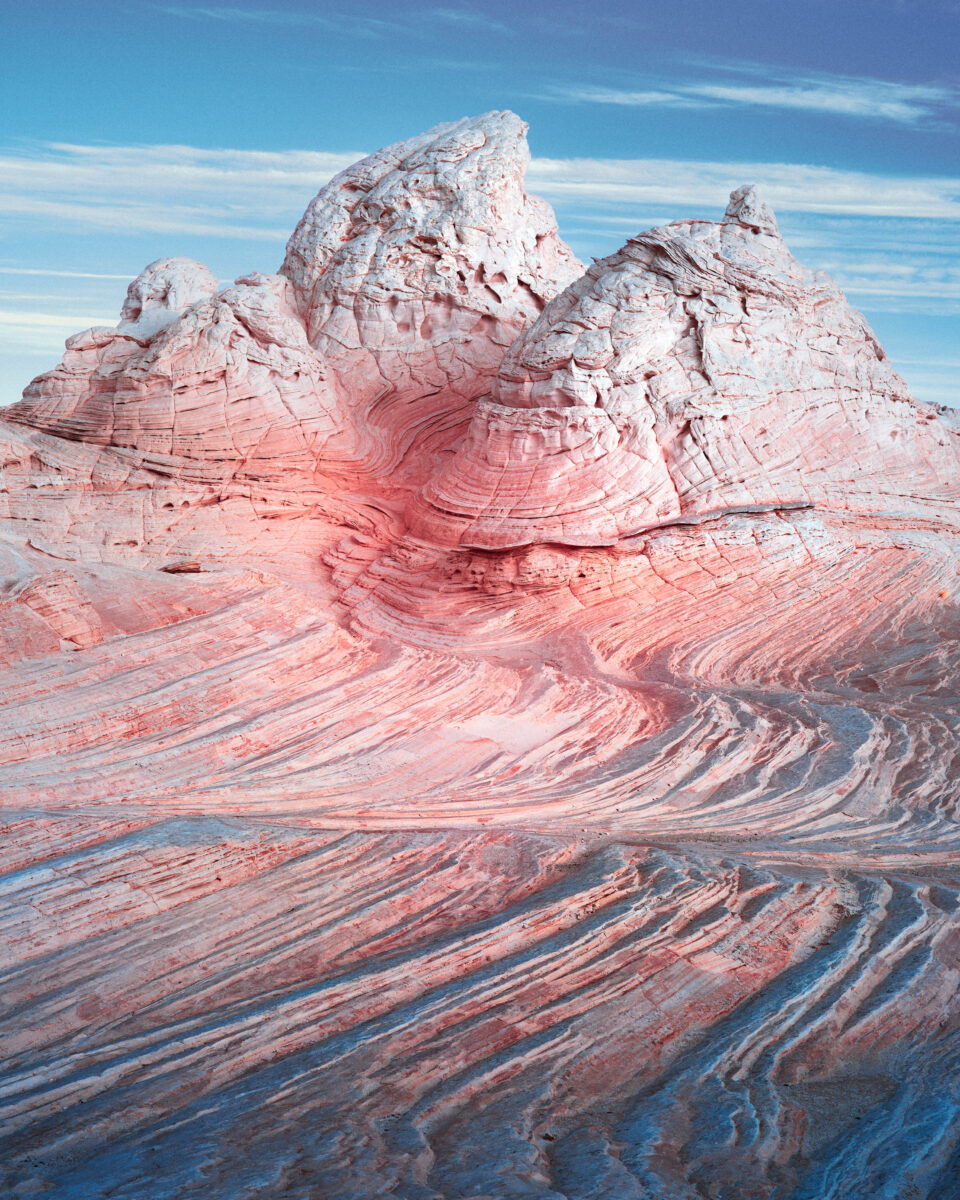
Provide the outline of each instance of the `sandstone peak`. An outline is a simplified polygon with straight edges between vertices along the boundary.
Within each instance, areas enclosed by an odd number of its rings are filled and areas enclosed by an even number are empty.
[[[501,343],[508,329],[518,332],[583,269],[560,239],[550,206],[523,191],[524,175],[529,162],[525,123],[507,110],[442,125],[377,152],[334,177],[311,202],[289,242],[280,272],[293,281],[312,343],[324,356],[338,358],[343,350],[381,355],[398,350],[415,355],[419,344],[453,343],[463,362],[475,361],[477,333]]]
[[[339,173],[314,197],[289,242],[281,271],[295,282],[309,310],[318,281],[324,277],[324,298],[338,285],[352,291],[358,285],[373,296],[420,294],[428,284],[445,294],[463,295],[458,267],[486,265],[485,275],[501,274],[487,256],[506,255],[500,267],[523,271],[523,254],[532,250],[537,238],[557,235],[548,208],[524,195],[522,179],[529,162],[525,122],[506,110],[441,124],[415,137],[390,145]],[[355,281],[355,262],[361,249],[367,250],[363,280]],[[532,217],[536,225],[515,245],[510,236]],[[486,309],[493,298],[489,293],[477,292]],[[553,279],[547,279],[547,291],[552,291]]]
[[[288,244],[281,271],[293,284],[312,346],[334,376],[349,381],[349,415],[354,437],[352,452],[381,470],[395,471],[404,459],[422,479],[429,470],[433,451],[445,449],[468,420],[474,400],[488,389],[507,346],[583,268],[559,237],[551,207],[524,191],[524,176],[529,160],[525,123],[513,113],[497,111],[437,126],[418,136],[388,146],[335,176],[311,202]]]

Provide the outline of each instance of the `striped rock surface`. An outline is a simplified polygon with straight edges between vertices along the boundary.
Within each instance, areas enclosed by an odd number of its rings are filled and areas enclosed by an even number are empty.
[[[543,205],[522,194],[523,127],[511,114],[492,114],[410,139],[341,174],[310,205],[278,276],[253,275],[220,292],[197,263],[161,259],[133,283],[119,328],[85,334],[0,424],[0,1054],[0,1174],[3,1196],[127,1200],[357,1200],[388,1195],[407,1200],[954,1200],[960,1193],[960,506],[960,437],[954,416],[914,402],[836,286],[794,263],[756,193],[741,188],[722,222],[681,223],[643,234],[580,278]]]

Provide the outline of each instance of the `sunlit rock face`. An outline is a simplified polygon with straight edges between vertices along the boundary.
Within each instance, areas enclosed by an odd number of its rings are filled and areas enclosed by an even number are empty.
[[[511,113],[445,125],[373,155],[330,182],[307,209],[278,274],[249,274],[225,289],[190,259],[160,259],[132,283],[117,329],[87,331],[0,422],[0,926],[4,937],[0,1165],[3,1196],[117,1200],[365,1199],[719,1200],[952,1200],[957,1195],[960,1023],[960,705],[960,430],[953,414],[914,402],[862,319],[827,278],[796,263],[755,189],[738,189],[721,221],[682,222],[641,234],[581,275],[543,204],[523,194],[524,126]]]
[[[414,443],[421,450],[449,445],[450,429],[470,415],[470,402],[487,390],[507,347],[561,289],[578,277],[583,267],[559,238],[553,213],[545,203],[524,193],[523,178],[529,160],[524,123],[510,112],[496,112],[446,125],[387,148],[340,173],[313,200],[289,242],[281,272],[294,283],[312,347],[349,388],[348,405],[363,453],[394,468]]]

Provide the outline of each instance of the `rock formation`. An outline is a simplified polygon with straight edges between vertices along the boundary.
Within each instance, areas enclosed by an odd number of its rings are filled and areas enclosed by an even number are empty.
[[[560,240],[549,208],[523,191],[524,125],[510,113],[440,127],[375,154],[332,180],[308,207],[277,275],[252,274],[223,289],[201,265],[177,257],[152,263],[131,285],[118,326],[72,337],[61,366],[35,380],[0,422],[0,652],[4,1090],[0,1105],[4,1195],[62,1198],[307,1197],[836,1200],[955,1196],[958,1147],[960,683],[960,427],[954,414],[914,402],[865,323],[828,278],[796,263],[754,188],[737,189],[722,221],[683,221],[646,232],[584,272]]]
[[[550,207],[523,191],[523,175],[529,159],[523,123],[511,113],[491,113],[474,121],[462,120],[382,150],[336,176],[313,200],[290,241],[279,276],[252,274],[221,291],[207,269],[187,259],[166,259],[150,265],[131,286],[116,330],[94,329],[71,340],[62,366],[33,382],[7,417],[63,436],[190,459],[225,461],[265,470],[313,469],[318,458],[341,457],[396,482],[402,459],[415,449],[414,474],[422,480],[431,446],[445,447],[495,373],[510,342],[583,267],[560,240]]]
[[[729,512],[825,504],[834,509],[873,511],[886,499],[902,508],[918,492],[957,501],[956,449],[928,426],[933,414],[915,405],[866,324],[827,276],[802,268],[784,247],[773,215],[750,187],[734,192],[722,222],[686,221],[640,234],[569,287],[514,344],[504,359],[488,398],[481,401],[464,444],[446,470],[426,484],[426,496],[439,514],[432,526],[442,538],[453,513],[469,521],[458,540],[489,550],[540,541],[595,546],[666,524]]]

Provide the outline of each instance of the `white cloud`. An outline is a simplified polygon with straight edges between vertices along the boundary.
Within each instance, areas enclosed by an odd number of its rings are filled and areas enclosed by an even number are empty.
[[[481,13],[467,9],[438,7],[429,10],[428,16],[444,22],[459,26],[506,34],[511,32],[508,26],[502,22],[492,19]]]
[[[574,199],[582,203],[607,204],[612,201],[678,207],[702,206],[706,217],[723,208],[729,192],[744,182],[756,183],[774,210],[817,213],[960,219],[960,177],[917,177],[874,174],[801,164],[750,162],[705,162],[659,159],[555,159],[535,158],[528,176],[529,187],[553,199]]]
[[[290,230],[283,228],[265,228],[207,219],[217,211],[194,209],[177,205],[123,204],[56,202],[37,197],[21,197],[0,193],[0,213],[66,222],[90,229],[97,229],[120,233],[156,233],[283,242],[289,237]]]
[[[207,149],[178,145],[136,146],[106,146],[51,143],[36,147],[31,153],[0,153],[0,213],[25,219],[66,222],[78,227],[133,233],[147,232],[248,240],[285,241],[310,198],[336,173],[361,158],[363,154],[302,151],[272,152]]]
[[[118,313],[111,316],[97,315],[95,311],[74,315],[63,313],[28,312],[0,310],[0,389],[0,406],[17,399],[27,381],[39,370],[52,369],[62,356],[65,341],[77,333],[95,326],[115,326],[120,318]],[[18,371],[13,369],[19,360],[22,364]]]
[[[685,88],[684,93],[735,105],[792,109],[913,124],[936,114],[938,107],[956,103],[954,94],[942,88],[927,86],[903,85],[873,80],[838,80],[829,82],[812,80],[779,86],[723,85],[701,85]]]
[[[255,9],[235,6],[159,4],[153,6],[155,10],[169,16],[191,20],[293,27],[311,27],[323,29],[341,29],[343,22],[343,14],[326,17],[318,13],[285,11],[281,9]],[[358,26],[364,23],[360,18]]]
[[[701,69],[697,78],[661,80],[649,77],[654,86],[637,89],[582,85],[552,87],[538,97],[573,103],[587,103],[634,107],[711,107],[726,106],[776,108],[913,125],[940,117],[941,110],[959,107],[960,97],[952,88],[930,84],[908,84],[863,77],[779,74],[755,64],[728,65],[706,62],[700,68],[748,76],[744,82],[703,82]],[[749,81],[762,74],[768,75],[763,84]]]
[[[71,278],[117,280],[128,280],[132,277],[129,273],[123,274],[110,274],[68,270],[13,267],[0,267],[0,274],[24,276],[39,276],[63,278]]]
[[[892,357],[893,366],[906,380],[913,395],[922,400],[960,409],[960,377],[957,372],[957,363],[934,359],[917,361]]]
[[[297,11],[286,8],[251,8],[233,5],[154,4],[154,10],[166,16],[198,22],[215,22],[249,26],[312,29],[354,37],[377,38],[411,35],[418,39],[435,34],[437,22],[500,33],[510,33],[508,25],[468,8],[439,7],[420,9],[398,6],[396,19],[386,19],[365,14],[360,7],[334,8],[328,5],[325,12]]]
[[[845,276],[838,272],[837,279],[845,291],[856,296],[895,296],[909,298],[960,300],[960,284],[926,284],[921,281],[909,282],[892,282],[884,284]]]
[[[115,326],[119,320],[119,316],[81,316],[60,314],[11,312],[0,310],[0,325],[22,326],[26,328],[61,329],[76,331],[95,326]]]
[[[707,106],[703,101],[674,91],[664,90],[628,90],[603,87],[582,86],[551,89],[545,94],[540,94],[535,98],[546,99],[561,99],[571,102],[593,103],[629,107],[659,106],[693,108]]]
[[[240,189],[255,188],[249,208],[261,212],[263,203],[275,206],[278,195],[285,202],[292,188],[300,189],[303,206],[317,189],[339,171],[363,157],[361,152],[333,153],[295,150],[279,152],[210,149],[179,145],[141,145],[125,146],[43,143],[31,154],[0,154],[0,175],[7,191],[99,196],[107,191],[115,196],[141,197],[153,191],[175,194],[202,193],[207,201],[220,199],[221,203],[235,201]]]

